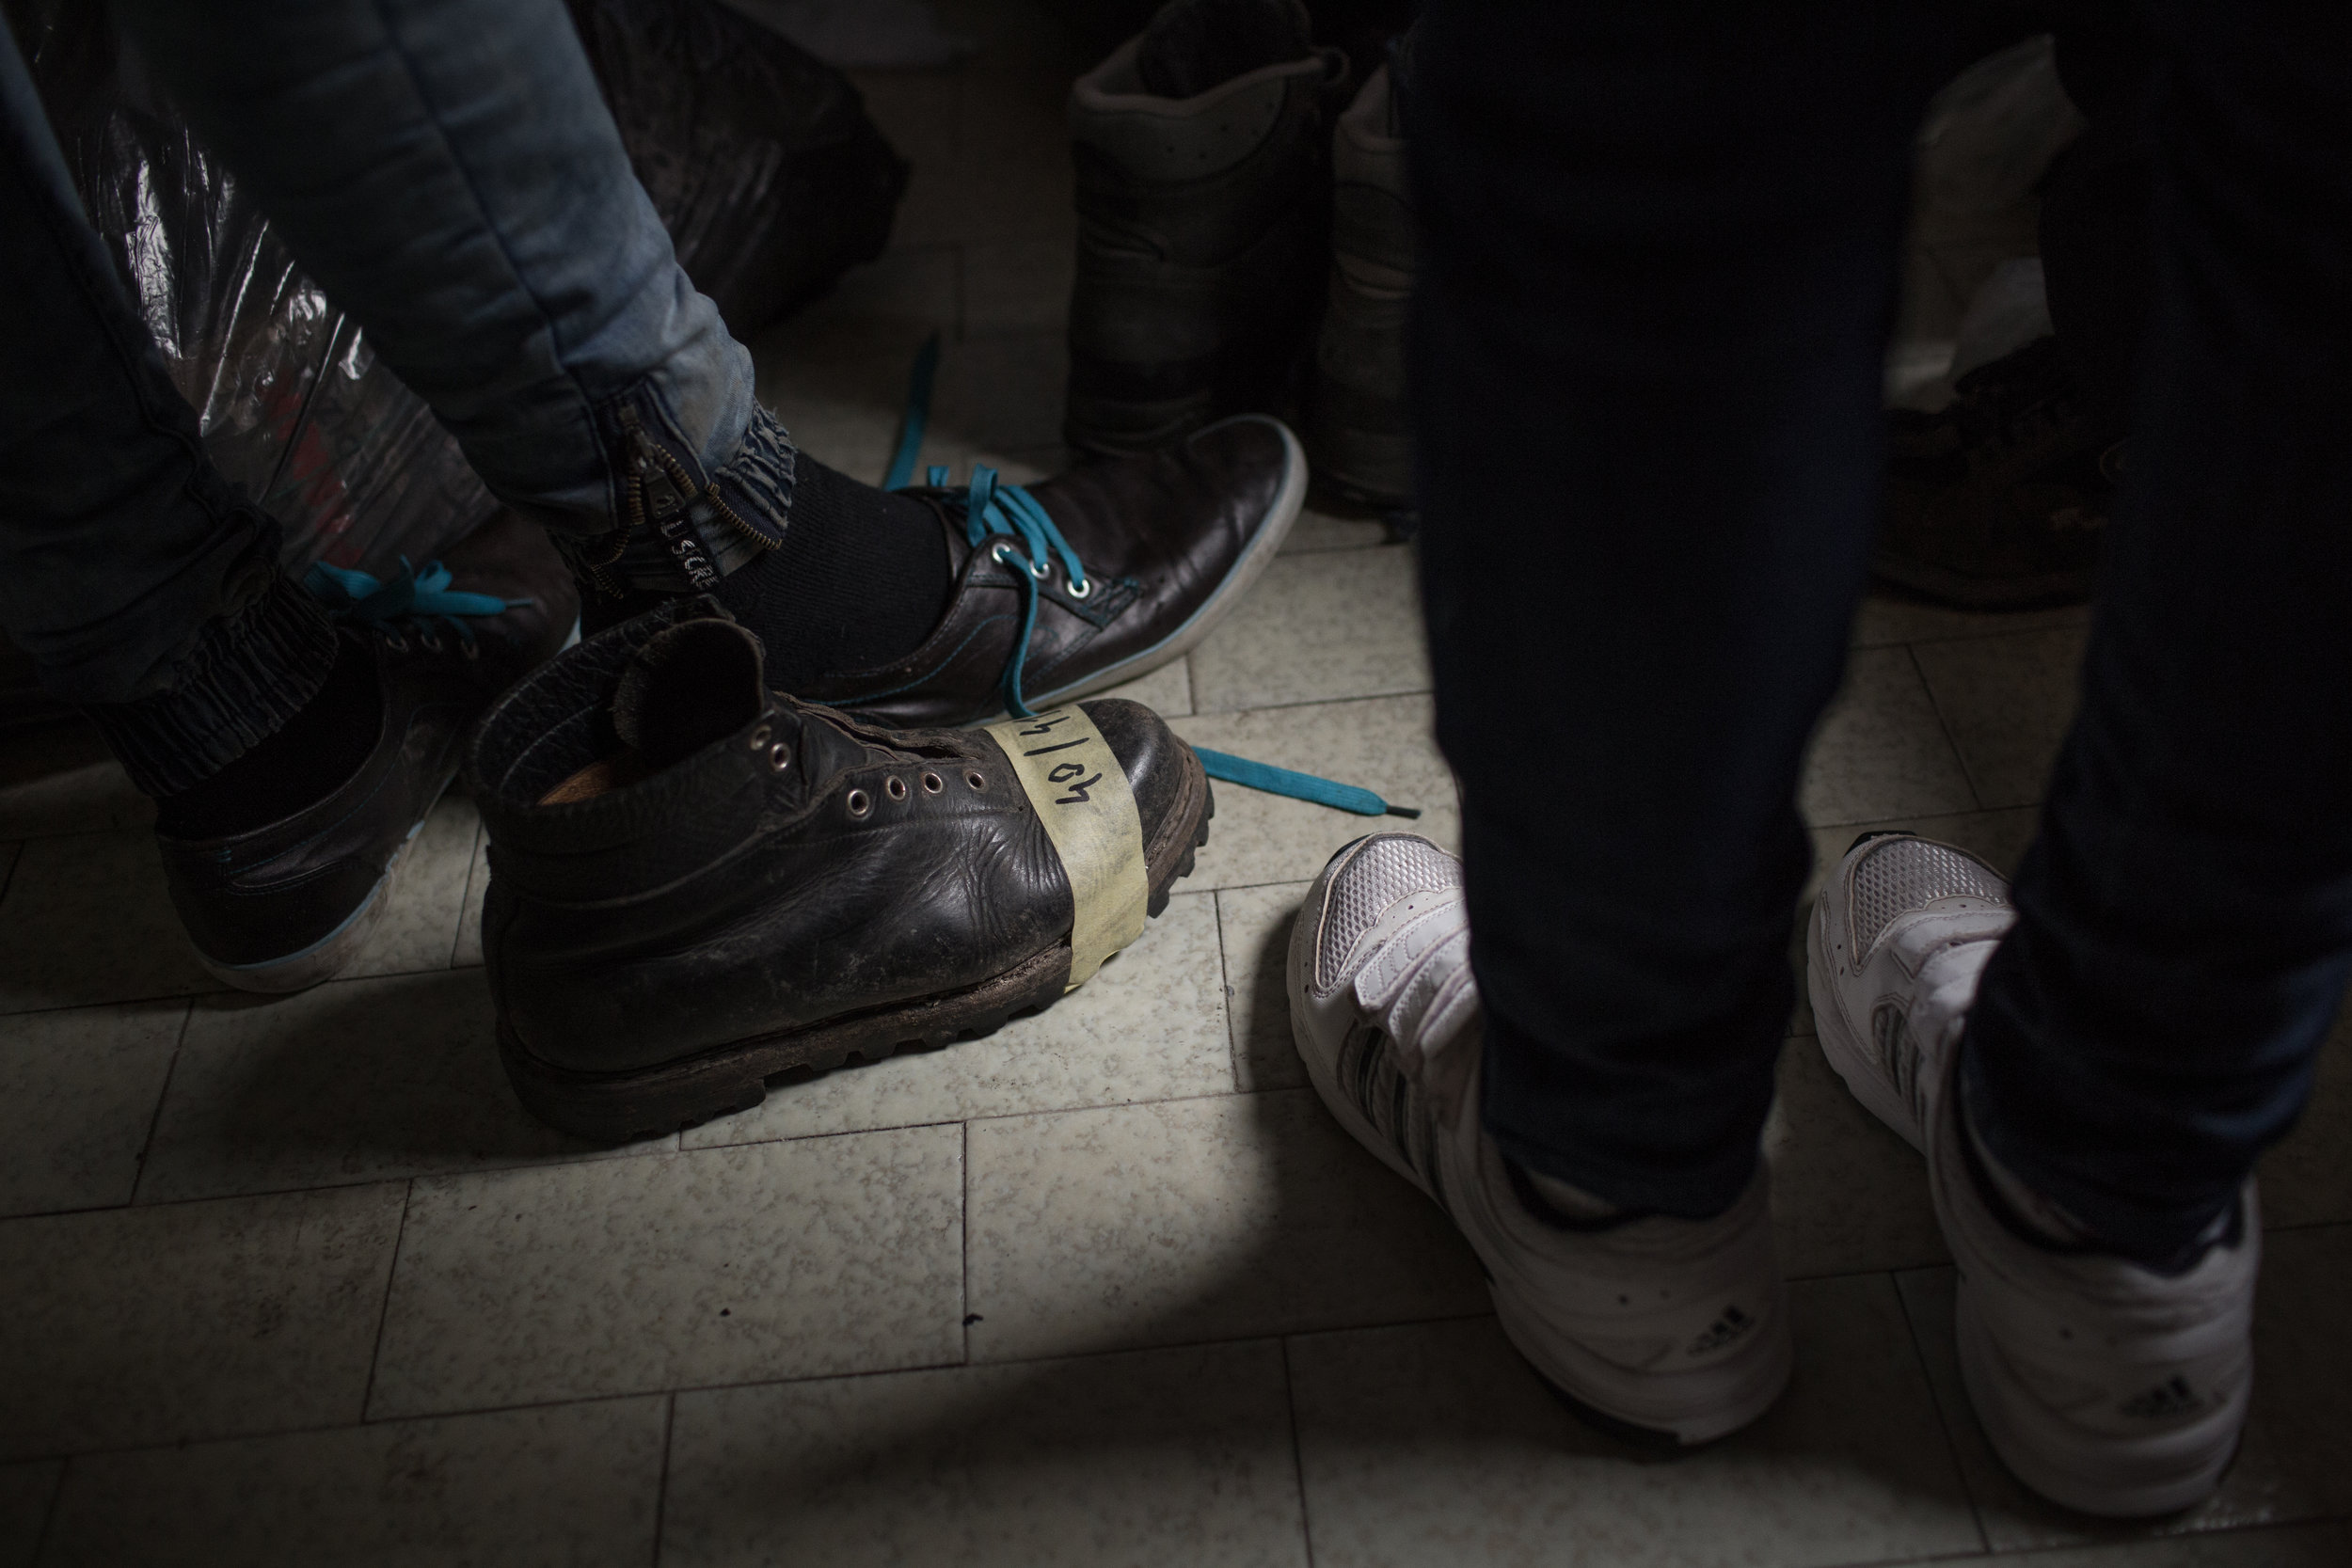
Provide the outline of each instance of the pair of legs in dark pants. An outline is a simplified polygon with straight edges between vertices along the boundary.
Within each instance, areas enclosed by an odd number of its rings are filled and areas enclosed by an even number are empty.
[[[1622,1206],[1699,1217],[1729,1205],[1751,1175],[1792,997],[1788,932],[1809,850],[1792,799],[1804,741],[1836,686],[1879,505],[1882,358],[1890,324],[1912,136],[1942,51],[1923,8],[1433,3],[1423,19],[1407,122],[1429,249],[1412,350],[1425,525],[1423,568],[1442,746],[1462,779],[1474,964],[1487,1012],[1485,1119],[1513,1159]],[[2335,29],[2291,8],[2152,4],[2153,298],[2125,482],[2073,727],[2014,892],[2022,918],[1988,971],[1963,1045],[1963,1088],[1978,1135],[2006,1166],[2110,1249],[2153,1264],[2177,1257],[2228,1206],[2255,1158],[2299,1113],[2352,952],[2352,61]]]

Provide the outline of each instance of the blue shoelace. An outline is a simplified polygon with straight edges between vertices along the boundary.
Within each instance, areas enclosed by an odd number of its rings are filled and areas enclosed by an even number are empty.
[[[437,560],[418,573],[403,556],[399,575],[386,582],[364,571],[314,563],[306,575],[303,585],[325,605],[336,624],[363,626],[397,637],[412,626],[430,643],[439,624],[450,627],[469,653],[475,649],[475,637],[466,619],[494,615],[532,602],[452,589],[452,572]]]
[[[1015,542],[995,546],[998,562],[1026,568],[1015,573],[1025,590],[1022,626],[1000,685],[1008,712],[1017,717],[1033,716],[1023,698],[1022,673],[1035,622],[1039,581],[1049,576],[1049,559],[1061,560],[1074,598],[1084,599],[1093,592],[1094,580],[1044,509],[1020,485],[999,483],[994,469],[977,466],[964,500],[967,542],[976,548],[994,534],[1010,534]],[[1363,816],[1421,816],[1419,809],[1391,805],[1369,789],[1195,746],[1206,773],[1216,780]],[[883,483],[884,489],[900,490],[910,483],[924,438],[941,350],[941,337],[936,332],[925,341],[914,364],[900,434]],[[934,465],[926,473],[930,487],[947,488],[950,470]],[[1025,559],[1015,563],[1006,551],[1018,550]]]

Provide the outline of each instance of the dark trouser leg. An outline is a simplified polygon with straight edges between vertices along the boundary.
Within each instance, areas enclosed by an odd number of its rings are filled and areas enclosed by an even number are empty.
[[[1989,967],[1965,1040],[1964,1081],[1979,1133],[2008,1166],[2110,1244],[2152,1262],[2178,1254],[2229,1201],[2260,1150],[2287,1130],[2308,1097],[2314,1052],[2343,994],[2352,941],[2352,64],[2336,20],[2288,7],[2171,3],[2153,7],[2160,55],[2152,124],[2153,290],[2125,481],[2084,676],[2082,709],[2059,759],[2041,831],[2016,882],[2021,923]]]
[[[2040,237],[2051,316],[2065,358],[2088,392],[2104,438],[2110,440],[2127,427],[2137,357],[2146,328],[2150,285],[2148,113],[2154,61],[2138,6],[2116,0],[2080,0],[2060,9],[2057,51],[2061,80],[2090,123],[2084,135],[2063,153],[2050,172],[2044,193]]]
[[[1941,55],[1920,24],[1898,8],[1439,3],[1425,12],[1407,124],[1429,247],[1411,363],[1424,518],[1423,572],[1442,746],[1462,780],[1474,960],[1486,1007],[1486,1121],[1513,1159],[1620,1204],[1699,1216],[1725,1207],[1749,1180],[1791,1000],[1789,925],[1809,853],[1792,799],[1804,742],[1836,685],[1880,503],[1882,374],[1914,131]]]
[[[278,529],[267,516],[229,491],[201,452],[195,414],[178,394],[87,222],[13,39],[0,26],[0,626],[35,660],[51,693],[89,707],[139,786],[153,795],[177,792],[209,776],[277,729],[312,696],[333,661],[333,633],[321,610],[277,572]]]

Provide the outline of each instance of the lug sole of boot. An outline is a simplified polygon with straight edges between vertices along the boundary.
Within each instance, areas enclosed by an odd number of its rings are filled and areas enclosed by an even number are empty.
[[[242,965],[221,962],[197,949],[196,956],[206,971],[226,985],[252,993],[278,995],[303,991],[331,979],[358,957],[385,914],[401,874],[424,824],[421,816],[389,859],[385,870],[358,907],[332,931],[299,951],[276,958]]]
[[[598,1144],[621,1144],[660,1136],[759,1106],[771,1087],[817,1076],[853,1062],[879,1062],[910,1048],[936,1048],[991,1034],[1014,1016],[1040,1011],[1060,998],[1069,974],[1070,949],[1066,941],[977,986],[837,1018],[808,1027],[734,1042],[684,1061],[618,1074],[580,1073],[544,1062],[528,1053],[502,1020],[497,1030],[501,1059],[517,1096],[533,1117],[560,1131]],[[1186,785],[1159,845],[1147,847],[1148,916],[1162,914],[1175,882],[1191,873],[1214,815],[1214,797],[1199,758],[1185,751]]]

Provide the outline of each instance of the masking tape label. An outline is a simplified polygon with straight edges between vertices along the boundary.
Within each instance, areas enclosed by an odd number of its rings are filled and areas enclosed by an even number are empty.
[[[1139,815],[1124,772],[1110,746],[1085,713],[1073,705],[985,726],[1006,754],[1047,832],[1062,863],[1073,895],[1073,957],[1068,990],[1085,982],[1112,955],[1140,936],[1147,921],[1148,887]]]

